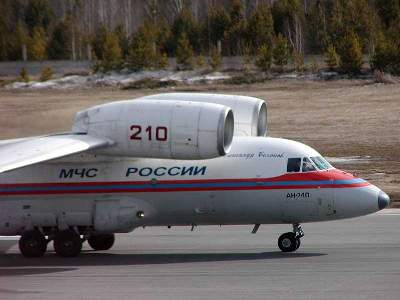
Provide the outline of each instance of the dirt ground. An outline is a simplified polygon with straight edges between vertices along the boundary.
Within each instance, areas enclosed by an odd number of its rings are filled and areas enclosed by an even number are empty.
[[[337,167],[355,173],[380,187],[390,195],[393,200],[400,202],[400,84],[386,85],[373,83],[366,80],[312,81],[298,80],[275,80],[260,84],[234,86],[221,84],[153,90],[121,90],[113,88],[100,88],[83,90],[11,91],[0,88],[0,139],[28,136],[70,130],[75,112],[93,105],[115,100],[129,99],[148,94],[172,91],[203,91],[238,94],[253,96],[268,100],[269,133],[271,136],[282,137],[301,141],[315,148],[324,155],[330,157],[355,157],[360,160],[347,160],[333,164]]]

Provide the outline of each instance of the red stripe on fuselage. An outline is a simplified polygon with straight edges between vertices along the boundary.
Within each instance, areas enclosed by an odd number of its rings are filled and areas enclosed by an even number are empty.
[[[128,189],[124,188],[118,189],[112,189],[78,190],[58,190],[36,191],[23,191],[5,192],[1,192],[0,196],[33,195],[52,195],[75,194],[105,194],[128,193],[149,193],[172,192],[191,192],[214,191],[225,191],[248,190],[282,190],[305,189],[338,188],[357,188],[371,185],[367,182],[362,183],[337,185],[325,185],[321,186],[315,185],[299,185],[277,186],[264,186],[242,187],[192,187],[170,188],[155,188],[133,189]]]

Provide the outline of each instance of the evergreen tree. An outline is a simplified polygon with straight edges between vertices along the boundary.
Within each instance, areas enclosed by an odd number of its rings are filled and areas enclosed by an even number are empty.
[[[168,56],[173,56],[174,51],[175,49],[175,45],[172,45],[172,33],[171,28],[168,23],[164,22],[160,22],[158,23],[157,42],[160,52],[164,53]]]
[[[104,48],[106,37],[108,33],[108,32],[107,28],[103,25],[102,24],[96,32],[92,41],[92,45],[93,51],[96,57],[96,59],[101,60],[103,59]]]
[[[278,1],[274,1],[272,7],[272,12],[274,23],[274,28],[275,32],[286,36],[287,40],[290,44],[291,48],[298,53],[303,53],[303,29],[305,21],[304,10],[302,4],[300,0],[282,0]]]
[[[325,62],[329,69],[332,70],[333,70],[338,67],[339,63],[339,56],[336,51],[335,47],[333,45],[329,45],[325,53]]]
[[[342,71],[346,73],[355,74],[360,73],[363,62],[362,50],[360,44],[359,39],[355,33],[349,31],[340,42],[340,49],[339,53],[340,59],[340,67]]]
[[[193,49],[200,51],[202,46],[201,43],[201,30],[200,26],[193,17],[192,13],[188,7],[184,7],[184,9],[180,13],[175,19],[171,27],[171,42],[174,48],[173,50],[173,54],[177,55],[179,41],[182,37],[183,33],[186,36],[191,47]]]
[[[35,27],[42,27],[46,32],[53,18],[53,12],[48,0],[29,0],[28,4],[25,11],[25,22],[32,33]]]
[[[70,28],[68,23],[64,20],[59,22],[55,27],[53,31],[49,42],[48,49],[48,54],[50,59],[71,59],[71,43],[72,37]]]
[[[158,68],[161,69],[167,69],[169,65],[168,57],[166,53],[162,53],[160,56],[159,60],[158,61]]]
[[[329,38],[328,34],[329,16],[329,6],[327,10],[327,3],[323,1],[315,1],[310,4],[309,10],[306,16],[306,34],[309,51],[316,54],[322,53],[327,43]]]
[[[392,41],[387,39],[388,38],[381,37],[378,42],[373,55],[370,62],[372,70],[378,70],[383,72],[387,72],[396,75],[400,75],[400,48],[393,43]]]
[[[377,15],[369,4],[368,0],[339,0],[334,2],[332,15],[330,19],[330,24],[329,28],[330,36],[330,43],[331,43],[338,48],[337,42],[346,39],[347,32],[354,32],[356,35],[362,50],[368,50],[371,46],[372,42],[377,34],[377,28],[379,27],[377,23]]]
[[[101,67],[103,71],[116,70],[117,70],[121,69],[122,65],[122,51],[120,47],[118,38],[115,33],[110,32],[106,35],[103,53],[103,58],[101,62]]]
[[[22,68],[20,72],[19,80],[21,81],[28,82],[30,81],[30,79],[27,71],[26,68]]]
[[[242,3],[240,0],[231,0],[231,3],[229,13],[230,20],[231,22],[229,30],[227,33],[227,37],[229,42],[230,55],[241,55],[243,52],[245,44],[247,24]]]
[[[130,47],[128,56],[127,60],[127,64],[128,68],[134,71],[140,71],[146,69],[150,69],[153,64],[152,60],[149,56],[149,53],[152,53],[152,49],[150,45],[144,40],[142,38],[136,37],[133,41]]]
[[[249,73],[249,72],[251,69],[253,63],[254,57],[252,56],[252,52],[251,48],[249,44],[246,44],[243,49],[242,62],[242,69],[245,73]]]
[[[274,64],[276,65],[282,70],[285,65],[287,65],[289,57],[289,51],[288,47],[287,40],[283,35],[279,34],[276,38],[272,54]]]
[[[272,54],[269,47],[265,44],[258,49],[256,58],[255,63],[255,64],[261,71],[266,72],[271,68],[272,58]]]
[[[296,51],[293,51],[292,56],[293,63],[296,71],[299,72],[303,72],[305,68],[304,63],[304,56],[300,53]]]
[[[396,0],[376,0],[375,5],[379,16],[383,24],[384,33],[386,37],[387,41],[386,42],[394,43],[396,47],[400,45],[400,34],[399,36],[400,28],[400,1]],[[377,41],[382,44],[382,38],[378,36]]]
[[[183,33],[179,40],[178,41],[176,53],[176,57],[177,65],[178,69],[183,70],[188,70],[193,68],[193,50],[191,46],[187,37],[186,33]]]
[[[269,47],[272,45],[273,27],[273,21],[271,12],[270,7],[264,4],[262,4],[255,8],[253,13],[250,17],[248,22],[247,33],[248,38],[254,54],[256,50],[259,52],[263,46]],[[262,50],[265,51],[265,49]]]
[[[208,21],[209,36],[211,42],[214,47],[218,45],[218,43],[222,43],[226,36],[230,26],[230,18],[227,12],[223,6],[211,6],[209,10]]]
[[[6,3],[0,2],[0,15],[2,16],[0,19],[0,61],[5,60],[7,60],[8,56],[8,50],[10,46],[10,44],[8,40],[8,28],[7,24],[9,13],[7,9]]]
[[[217,48],[215,47],[213,48],[212,49],[210,55],[210,60],[209,62],[211,67],[213,71],[217,71],[221,65],[222,61],[221,55]]]
[[[34,60],[43,60],[47,58],[46,51],[46,45],[47,45],[45,33],[44,29],[41,27],[35,27],[33,31],[33,35],[31,39],[30,46],[30,53],[29,57]]]
[[[378,24],[377,23],[377,14],[370,5],[368,0],[346,0],[347,6],[345,12],[345,22],[347,25],[346,31],[353,31],[356,35],[361,47],[361,51],[365,50],[366,52],[371,46],[371,44],[377,33]]]
[[[398,23],[400,20],[400,1],[396,0],[375,0],[375,6],[379,15],[381,20],[386,28],[390,28],[394,23]]]
[[[206,62],[205,57],[201,54],[197,56],[196,59],[196,65],[201,68],[205,66]]]
[[[125,58],[126,58],[129,52],[129,39],[124,28],[120,23],[114,30],[114,34],[117,36],[122,52],[122,57]]]
[[[229,49],[231,55],[242,55],[245,45],[247,24],[242,3],[240,0],[231,0],[230,10],[229,11],[230,23],[230,27],[226,35],[229,42]]]
[[[46,67],[42,69],[40,77],[40,81],[43,81],[41,82],[47,81],[51,79],[53,75],[53,72],[51,68],[50,67]]]
[[[148,30],[146,30],[142,25],[133,37],[129,50],[128,59],[128,67],[132,70],[137,71],[145,69],[151,69],[155,64],[155,59],[156,61],[154,45],[151,39],[152,39]]]

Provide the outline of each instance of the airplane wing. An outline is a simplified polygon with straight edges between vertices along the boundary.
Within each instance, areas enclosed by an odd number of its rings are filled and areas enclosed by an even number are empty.
[[[0,173],[6,172],[34,164],[51,160],[90,150],[112,145],[114,143],[107,139],[94,137],[83,134],[78,134],[66,133],[64,134],[59,134],[44,136],[22,139],[3,141],[0,142]]]

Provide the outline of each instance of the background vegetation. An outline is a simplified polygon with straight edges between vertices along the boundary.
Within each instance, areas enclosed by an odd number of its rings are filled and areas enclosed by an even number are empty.
[[[304,70],[304,54],[324,54],[329,69],[354,74],[362,71],[363,57],[369,57],[371,68],[400,75],[400,0],[280,0],[276,1],[204,0],[123,0],[116,2],[108,0],[52,0],[1,0],[0,5],[0,60],[79,60],[84,59],[93,60],[96,71],[118,70],[125,68],[135,71],[146,69],[160,69],[168,67],[168,57],[176,57],[178,68],[184,70],[203,65],[207,56],[214,71],[218,69],[222,56],[243,56],[246,63],[252,62],[265,73],[274,65],[281,70],[291,59],[298,71]]]

